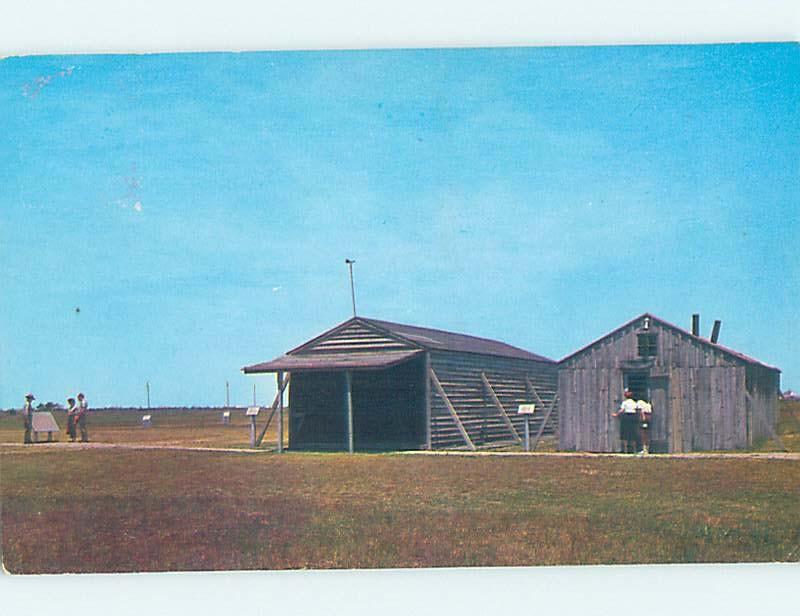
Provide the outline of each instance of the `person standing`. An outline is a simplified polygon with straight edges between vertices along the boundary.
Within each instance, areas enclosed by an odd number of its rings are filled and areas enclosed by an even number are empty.
[[[623,453],[636,453],[639,427],[639,422],[637,409],[633,394],[630,390],[626,389],[624,393],[624,398],[617,412],[612,413],[612,417],[620,417],[620,435],[622,443],[622,449]]]
[[[76,438],[76,415],[78,411],[75,399],[70,397],[67,400],[68,405],[67,410],[67,431],[71,442],[75,442]]]
[[[78,401],[78,409],[76,417],[76,422],[81,434],[81,442],[87,442],[89,441],[87,428],[88,404],[83,393],[79,393],[77,397]]]
[[[25,395],[25,403],[23,408],[24,428],[24,444],[31,444],[32,442],[31,435],[33,423],[33,414],[34,412],[32,403],[35,397],[31,392]]]
[[[639,416],[640,428],[640,438],[642,445],[641,454],[649,454],[650,440],[650,433],[652,410],[651,404],[646,400],[643,399],[636,402],[637,411]]]

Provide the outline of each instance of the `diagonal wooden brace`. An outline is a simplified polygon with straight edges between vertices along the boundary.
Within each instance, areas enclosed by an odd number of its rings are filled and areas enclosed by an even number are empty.
[[[456,412],[432,367],[429,371],[430,380],[433,384],[437,392],[443,400],[463,439],[471,451],[475,451],[476,447],[470,438],[466,430]]]
[[[537,445],[541,437],[549,419],[557,405],[558,398],[558,394],[555,394],[548,407],[543,419],[531,445],[531,451],[535,451]],[[529,378],[526,375],[525,381],[528,388],[539,405],[544,409],[545,405]]]
[[[277,409],[281,396],[289,384],[291,376],[290,373],[285,376],[283,381],[283,385],[276,394],[276,395],[271,407],[270,414],[264,427],[256,439],[255,446],[259,447],[261,444],[272,419]]]
[[[522,439],[514,426],[509,416],[485,374],[482,371],[481,375],[482,381],[484,386],[488,392],[491,399],[499,411],[501,416],[512,435],[517,442],[522,442]]]

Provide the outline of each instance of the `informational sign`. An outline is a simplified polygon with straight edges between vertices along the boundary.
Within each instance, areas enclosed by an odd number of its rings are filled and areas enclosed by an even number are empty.
[[[261,409],[259,406],[253,406],[248,408],[246,412],[246,416],[251,417],[257,416],[259,413]]]
[[[149,415],[143,415],[141,421],[141,425],[144,427],[151,427],[152,423],[152,420],[151,415],[147,414]]]
[[[33,412],[32,421],[32,428],[34,432],[50,432],[57,433],[59,432],[59,428],[51,412],[44,411]]]
[[[224,420],[225,419],[230,419],[231,414],[230,411],[224,411],[222,416]]]
[[[530,415],[534,414],[536,404],[521,404],[518,408],[518,415]]]

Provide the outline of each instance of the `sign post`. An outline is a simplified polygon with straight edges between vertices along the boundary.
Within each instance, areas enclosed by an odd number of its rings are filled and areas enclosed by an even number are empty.
[[[260,411],[260,407],[256,406],[253,406],[248,408],[246,412],[246,416],[250,418],[250,447],[255,448],[256,446],[256,419]]]
[[[524,441],[524,449],[526,452],[530,452],[530,419],[535,410],[535,404],[523,404],[518,406],[518,415],[523,415],[525,420]]]

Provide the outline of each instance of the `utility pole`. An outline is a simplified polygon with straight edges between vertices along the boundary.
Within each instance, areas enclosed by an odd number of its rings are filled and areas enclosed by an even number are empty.
[[[225,384],[226,388],[226,408],[229,408],[230,406],[229,393],[229,383],[227,380]]]
[[[345,261],[349,268],[350,283],[351,289],[351,295],[353,311],[353,317],[356,317],[356,308],[354,288],[353,267],[355,260],[353,260],[346,258]]]
[[[149,381],[146,381],[146,395],[147,407],[149,410],[150,406],[150,386]]]

